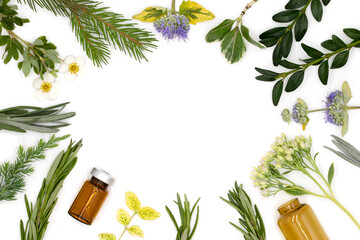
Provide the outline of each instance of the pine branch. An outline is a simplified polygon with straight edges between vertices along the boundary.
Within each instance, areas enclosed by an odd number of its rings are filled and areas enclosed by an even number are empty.
[[[62,137],[57,137],[53,134],[47,142],[42,139],[39,140],[36,146],[30,147],[26,150],[21,146],[18,147],[17,155],[17,159],[14,163],[4,162],[0,167],[0,201],[4,200],[9,201],[16,200],[16,193],[24,191],[25,183],[24,177],[29,175],[33,173],[34,169],[31,165],[32,163],[45,158],[44,152],[49,149],[57,147],[58,145],[57,143],[69,137],[69,134]]]
[[[139,61],[143,60],[147,60],[144,52],[149,51],[150,53],[152,48],[156,48],[156,45],[153,44],[156,40],[150,32],[137,28],[136,23],[132,23],[130,19],[126,19],[123,15],[110,11],[108,7],[102,7],[100,3],[96,1],[78,0],[18,0],[18,2],[28,4],[35,12],[37,7],[44,8],[58,15],[69,18],[73,30],[88,57],[92,59],[95,65],[100,66],[107,63],[110,56],[110,46],[123,52]]]
[[[44,179],[35,204],[29,203],[29,202],[25,194],[25,203],[28,216],[28,220],[25,226],[22,220],[20,222],[20,228],[21,240],[42,240],[46,231],[52,211],[57,203],[58,198],[58,194],[61,189],[66,178],[74,167],[77,161],[77,154],[82,146],[82,141],[75,143],[71,141],[69,146],[66,151],[61,151],[54,161],[48,172],[47,177]]]

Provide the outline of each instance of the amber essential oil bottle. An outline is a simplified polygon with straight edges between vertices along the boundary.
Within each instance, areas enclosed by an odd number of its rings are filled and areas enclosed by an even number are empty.
[[[299,199],[295,198],[278,208],[280,215],[278,222],[278,224],[283,234],[287,240],[329,240],[326,234],[316,216],[310,206],[306,204],[300,204]]]
[[[112,184],[114,180],[110,175],[110,174],[100,169],[93,168],[91,172],[92,178],[85,182],[73,203],[68,212],[70,216],[83,223],[90,226],[98,213],[106,198],[108,194],[108,186]]]

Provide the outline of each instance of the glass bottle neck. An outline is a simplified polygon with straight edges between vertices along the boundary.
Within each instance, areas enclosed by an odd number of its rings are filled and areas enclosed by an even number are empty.
[[[298,199],[299,198],[294,198],[296,199],[293,199],[279,207],[278,210],[280,214],[280,215],[284,215],[289,214],[297,210],[298,209],[304,205],[302,203],[301,205]]]
[[[109,185],[104,182],[100,180],[95,177],[92,177],[90,181],[95,185],[105,190],[107,189]]]

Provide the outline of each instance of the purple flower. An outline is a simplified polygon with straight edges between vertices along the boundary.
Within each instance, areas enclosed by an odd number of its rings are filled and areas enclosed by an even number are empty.
[[[305,124],[307,123],[309,119],[307,116],[308,107],[306,103],[301,99],[300,98],[296,101],[298,102],[293,106],[293,112],[292,117],[293,119],[296,123]]]
[[[328,122],[338,126],[342,126],[344,123],[344,119],[342,113],[342,108],[344,104],[343,98],[343,94],[341,91],[337,90],[332,92],[327,96],[326,101],[326,107],[329,109],[325,111],[326,116],[325,117],[326,122]]]
[[[161,33],[164,38],[168,40],[178,38],[179,40],[181,39],[185,41],[188,37],[188,33],[190,29],[189,20],[186,16],[178,14],[177,14],[170,13],[160,18],[154,22],[154,26],[157,31]]]

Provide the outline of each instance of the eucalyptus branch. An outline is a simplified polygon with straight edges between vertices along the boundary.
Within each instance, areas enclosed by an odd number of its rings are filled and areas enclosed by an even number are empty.
[[[73,30],[84,50],[88,56],[96,66],[102,66],[102,64],[107,64],[110,56],[110,46],[114,47],[137,60],[147,60],[144,53],[156,47],[153,43],[157,41],[150,32],[137,28],[136,23],[132,23],[130,19],[123,18],[123,15],[110,11],[108,7],[101,6],[101,3],[96,1],[78,0],[71,1],[67,0],[19,0],[20,3],[28,4],[31,9],[35,11],[39,7],[47,9],[57,15],[69,18]]]
[[[265,226],[260,213],[256,205],[253,206],[250,198],[243,188],[243,184],[239,186],[236,181],[234,189],[230,190],[228,194],[228,200],[224,199],[226,198],[219,197],[224,201],[235,209],[236,209],[240,216],[239,220],[240,226],[235,225],[235,224],[230,222],[230,224],[240,231],[244,235],[244,239],[249,240],[265,240],[266,238]]]
[[[44,178],[42,185],[38,194],[37,200],[34,204],[30,203],[25,194],[25,204],[28,217],[26,224],[21,220],[20,223],[20,230],[21,240],[43,240],[49,221],[52,212],[58,200],[58,194],[61,189],[66,178],[74,167],[77,161],[77,154],[82,146],[82,141],[75,143],[71,141],[66,151],[61,151],[54,161],[49,170],[46,178]]]
[[[276,45],[273,54],[273,64],[278,67],[282,58],[286,58],[289,56],[292,46],[294,37],[297,42],[301,41],[305,35],[307,31],[308,27],[308,19],[306,13],[310,5],[311,7],[311,11],[314,18],[319,22],[322,20],[323,12],[323,5],[326,6],[330,3],[330,0],[290,0],[285,7],[286,10],[278,13],[273,16],[273,21],[280,23],[289,23],[289,25],[280,27],[276,27],[266,31],[260,35],[261,42],[267,47],[271,47]]]
[[[277,81],[274,86],[272,96],[274,106],[278,104],[284,89],[284,84],[287,79],[285,90],[287,92],[294,92],[303,82],[306,70],[310,67],[319,65],[318,74],[320,80],[325,86],[328,82],[330,69],[337,69],[345,66],[348,61],[351,51],[354,47],[359,49],[360,45],[360,31],[352,28],[347,28],[342,31],[353,41],[347,44],[334,34],[332,38],[321,43],[321,46],[330,51],[326,53],[324,53],[316,49],[305,44],[301,44],[303,49],[309,57],[309,58],[302,60],[305,63],[296,63],[285,60],[280,60],[278,64],[290,70],[281,73],[259,68],[255,68],[261,75],[257,76],[256,79],[261,81],[272,82]],[[333,60],[331,66],[329,62],[333,57]]]
[[[59,142],[69,137],[69,134],[62,137],[57,137],[53,134],[47,142],[42,139],[39,140],[36,146],[25,149],[21,146],[18,147],[17,156],[16,161],[13,163],[5,162],[1,164],[0,169],[0,201],[4,200],[9,201],[16,200],[16,194],[24,191],[25,183],[25,177],[33,173],[34,169],[31,164],[37,161],[45,158],[44,153],[48,150],[57,147]]]
[[[272,151],[268,152],[266,156],[262,159],[260,166],[256,167],[252,173],[252,178],[254,181],[255,186],[259,187],[265,197],[277,194],[278,192],[283,191],[294,196],[308,194],[330,200],[343,210],[360,230],[360,225],[353,216],[336,198],[331,185],[333,180],[335,169],[333,163],[329,168],[326,179],[316,164],[316,159],[317,153],[314,157],[311,154],[312,141],[311,137],[307,138],[301,136],[289,141],[284,134],[282,136],[277,138],[275,142],[272,146]],[[290,185],[284,181],[284,176],[293,172],[301,173],[314,183],[317,188],[319,189],[320,193],[314,193],[308,190],[296,183]],[[273,180],[277,180],[278,181],[275,185]],[[309,167],[310,164],[312,168]]]

